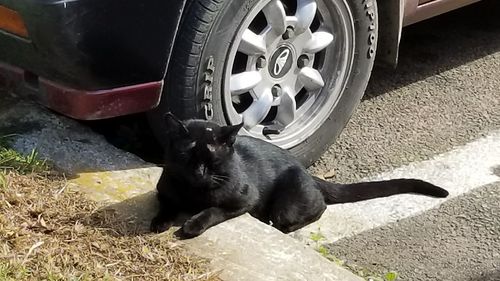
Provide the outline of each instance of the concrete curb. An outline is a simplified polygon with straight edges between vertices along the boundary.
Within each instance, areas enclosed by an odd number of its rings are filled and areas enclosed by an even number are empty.
[[[2,100],[0,107],[0,118],[3,129],[30,128],[19,134],[15,141],[15,148],[21,152],[28,153],[34,148],[38,150],[41,157],[49,159],[60,169],[68,173],[71,187],[83,191],[93,200],[109,202],[109,207],[130,213],[137,223],[147,224],[155,212],[156,204],[153,190],[161,172],[160,168],[155,167],[130,154],[111,146],[101,137],[76,122],[53,114],[31,103],[11,100],[7,102]],[[199,256],[211,259],[212,269],[220,271],[223,280],[315,280],[359,281],[363,279],[327,260],[309,247],[269,226],[259,222],[247,214],[216,226],[197,238],[180,242],[188,249]]]

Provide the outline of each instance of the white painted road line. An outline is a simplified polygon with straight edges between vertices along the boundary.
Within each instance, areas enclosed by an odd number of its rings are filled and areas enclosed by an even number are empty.
[[[419,195],[405,194],[354,203],[329,206],[320,220],[298,231],[291,235],[302,240],[306,240],[310,237],[310,233],[320,231],[326,238],[325,242],[333,242],[339,239],[346,237],[408,217],[414,216],[439,205],[445,201],[479,187],[499,181],[499,177],[493,174],[493,168],[500,166],[500,130],[492,132],[486,137],[480,139],[446,153],[437,156],[431,160],[413,163],[369,179],[374,180],[397,178],[416,178],[425,180],[449,190],[450,194],[447,199],[437,199]]]

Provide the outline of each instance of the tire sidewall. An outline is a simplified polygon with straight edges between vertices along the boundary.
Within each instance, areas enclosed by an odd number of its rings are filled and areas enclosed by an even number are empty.
[[[334,109],[330,115],[317,131],[300,144],[288,150],[305,165],[310,165],[333,143],[347,123],[363,95],[367,85],[374,62],[378,31],[376,0],[345,0],[352,14],[354,26],[354,54],[351,71],[346,81],[345,87]],[[193,103],[190,108],[196,111],[189,114],[189,118],[201,118],[221,124],[227,124],[222,97],[224,92],[225,78],[224,72],[233,40],[234,41],[241,24],[259,0],[226,0],[219,2],[218,11],[213,20],[210,31],[206,34],[204,44],[200,51],[198,72],[195,85],[191,88],[194,92]],[[176,83],[176,81],[170,81],[166,83]]]
[[[225,80],[225,73],[226,65],[229,60],[229,52],[240,28],[241,24],[254,7],[261,0],[234,0],[230,1],[226,1],[225,5],[221,9],[220,16],[216,21],[210,34],[201,57],[201,60],[206,66],[212,58],[214,62],[213,81],[210,86],[212,87],[212,100],[210,101],[203,97],[203,102],[211,102],[214,109],[212,118],[202,114],[202,118],[221,124],[228,124],[227,117],[224,108],[223,100]],[[198,85],[202,85],[199,92],[205,92],[207,85],[206,76],[207,68],[201,74]]]

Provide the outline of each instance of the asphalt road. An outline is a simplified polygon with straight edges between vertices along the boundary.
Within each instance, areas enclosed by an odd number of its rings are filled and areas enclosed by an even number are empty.
[[[399,64],[396,70],[376,69],[373,73],[365,98],[338,140],[310,170],[315,173],[320,174],[334,168],[336,173],[336,180],[349,182],[392,169],[411,162],[428,159],[437,154],[479,138],[495,128],[500,128],[500,23],[498,16],[500,9],[500,1],[493,0],[477,4],[407,28],[403,32]]]
[[[494,184],[489,186],[477,189],[472,192],[448,201],[436,209],[428,211],[421,215],[381,227],[329,245],[328,248],[335,257],[345,261],[347,265],[368,272],[374,272],[382,276],[389,271],[399,272],[400,280],[423,281],[436,280],[500,281],[500,184]]]
[[[427,21],[405,29],[400,54],[400,63],[396,70],[375,70],[364,100],[340,138],[310,170],[317,174],[325,174],[333,168],[335,172],[335,181],[350,182],[381,173],[413,162],[426,160],[481,138],[500,129],[500,23],[498,16],[500,9],[500,1],[487,1],[432,20]],[[398,271],[401,280],[472,280],[476,281],[500,280],[500,183],[493,183],[448,201],[436,208],[414,217],[401,220],[328,245],[329,252],[352,267],[382,275],[389,270]]]

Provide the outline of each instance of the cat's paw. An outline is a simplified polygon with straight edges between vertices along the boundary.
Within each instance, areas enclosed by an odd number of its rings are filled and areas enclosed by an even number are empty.
[[[206,230],[204,226],[200,223],[195,220],[187,220],[179,230],[175,232],[176,236],[182,239],[187,239],[196,237],[200,235]]]
[[[150,226],[150,230],[151,232],[160,233],[166,231],[171,227],[173,223],[171,221],[167,221],[158,216],[152,219]]]

